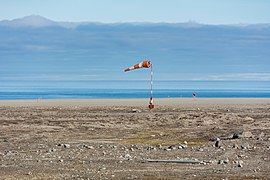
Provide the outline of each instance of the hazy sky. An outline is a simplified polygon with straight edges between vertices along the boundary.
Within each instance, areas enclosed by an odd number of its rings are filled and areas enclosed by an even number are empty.
[[[270,23],[270,0],[0,0],[0,20],[9,19],[13,19],[34,14],[43,16],[56,21],[96,21],[108,23],[113,22],[176,22],[195,21],[208,24],[225,24],[248,23]]]

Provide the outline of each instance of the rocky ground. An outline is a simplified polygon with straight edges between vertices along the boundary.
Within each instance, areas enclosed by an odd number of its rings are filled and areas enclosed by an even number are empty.
[[[150,112],[147,108],[137,107],[17,107],[0,107],[0,179],[185,179],[270,179],[270,104],[266,105],[233,105],[206,107],[159,107]]]

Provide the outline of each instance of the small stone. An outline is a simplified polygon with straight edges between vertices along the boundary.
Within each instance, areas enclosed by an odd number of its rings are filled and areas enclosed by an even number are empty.
[[[242,145],[241,144],[241,149],[245,149],[243,150],[248,149],[250,148],[250,145],[247,143],[246,143]]]
[[[237,139],[241,138],[241,133],[239,132],[235,132],[232,137],[232,139]]]
[[[90,149],[94,149],[94,147],[92,146],[84,145],[85,148]]]
[[[54,149],[50,149],[49,152],[55,152],[57,150],[53,148]]]
[[[219,138],[217,138],[215,143],[215,147],[220,148],[221,144],[221,142]]]
[[[201,164],[206,165],[208,163],[204,161],[202,162],[201,163]]]
[[[126,154],[125,157],[125,158],[130,159],[132,158],[130,154]]]
[[[239,146],[237,144],[233,144],[233,149],[239,149]]]
[[[229,159],[227,157],[224,161],[224,164],[228,164],[229,163]]]
[[[225,162],[223,160],[219,160],[218,163],[219,164],[223,164]]]
[[[149,151],[153,149],[153,147],[151,146],[150,146],[145,149]]]
[[[239,167],[243,167],[243,161],[239,160],[241,161],[238,161],[237,166]]]
[[[138,109],[132,109],[132,112],[135,113],[140,113],[142,111]]]
[[[183,149],[187,148],[187,144],[179,144],[178,149]]]
[[[70,144],[64,144],[64,146],[63,144],[64,148],[70,148]]]
[[[98,171],[103,171],[107,169],[104,167],[101,168],[100,167]]]
[[[175,150],[176,148],[176,146],[174,145],[172,145],[168,147],[168,149]]]

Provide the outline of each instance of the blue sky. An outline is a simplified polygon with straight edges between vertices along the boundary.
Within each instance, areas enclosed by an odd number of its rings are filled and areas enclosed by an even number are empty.
[[[0,0],[0,20],[18,18],[34,14],[43,16],[56,21],[95,21],[107,23],[116,22],[179,22],[194,21],[207,24],[215,24],[262,23],[270,23],[270,0]]]

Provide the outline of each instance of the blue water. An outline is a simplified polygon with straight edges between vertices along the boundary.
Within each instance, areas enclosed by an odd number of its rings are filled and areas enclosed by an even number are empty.
[[[24,82],[20,81],[0,81],[0,99],[4,100],[21,99],[44,99],[79,98],[148,98],[150,93],[149,88],[150,85],[148,81],[137,81],[132,81],[31,81]],[[183,97],[192,98],[192,93],[195,92],[198,98],[270,98],[270,81],[155,81],[153,88],[154,93],[152,94],[157,98],[165,98],[169,97],[174,98],[179,98]]]

